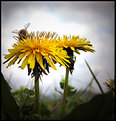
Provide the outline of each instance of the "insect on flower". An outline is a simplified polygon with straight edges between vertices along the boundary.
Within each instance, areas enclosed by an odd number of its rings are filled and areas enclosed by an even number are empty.
[[[10,61],[7,66],[7,68],[12,65],[14,65],[17,60],[18,60],[17,64],[19,64],[22,60],[22,62],[21,66],[18,66],[22,69],[24,69],[27,64],[28,70],[28,74],[29,76],[32,71],[31,77],[35,76],[37,72],[39,76],[43,74],[41,73],[47,74],[47,71],[49,74],[49,67],[52,67],[55,71],[56,69],[56,68],[54,64],[57,62],[66,67],[70,61],[66,58],[69,58],[66,51],[61,48],[59,48],[56,40],[58,36],[57,35],[55,32],[51,33],[52,32],[48,32],[40,31],[42,32],[37,31],[36,34],[33,32],[28,33],[27,29],[30,24],[31,23],[29,23],[24,26],[24,29],[19,30],[21,31],[16,30],[12,32],[18,34],[18,36],[13,36],[14,39],[19,40],[11,46],[13,47],[12,49],[8,49],[9,53],[10,54],[4,54],[4,58],[7,60],[2,63],[4,64],[9,61]]]
[[[24,29],[19,30],[21,31],[15,30],[11,32],[14,33],[18,34],[18,36],[13,36],[13,38],[20,41],[21,40],[26,39],[29,35],[28,31],[27,30],[28,26],[29,28],[30,23],[27,23],[24,27]]]

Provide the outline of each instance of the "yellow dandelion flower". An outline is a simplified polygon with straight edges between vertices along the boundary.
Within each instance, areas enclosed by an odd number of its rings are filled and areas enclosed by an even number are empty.
[[[22,59],[23,61],[21,65],[21,69],[24,69],[26,65],[28,65],[29,69],[34,69],[36,65],[40,65],[37,67],[42,71],[48,68],[49,64],[55,71],[56,69],[56,68],[54,64],[53,60],[60,63],[61,64],[65,66],[69,64],[66,63],[70,63],[68,59],[65,58],[69,58],[66,51],[61,48],[58,48],[57,45],[56,41],[54,41],[53,36],[55,35],[53,32],[53,34],[49,32],[48,33],[42,32],[36,35],[33,33],[29,34],[31,35],[25,39],[24,38],[19,40],[18,42],[14,44],[12,49],[8,49],[9,53],[10,54],[4,54],[5,59],[8,59],[3,63],[5,63],[9,61],[7,68],[8,67],[14,64],[18,59],[18,63],[20,63]]]
[[[64,34],[62,38],[60,37],[58,37],[57,42],[58,45],[56,46],[60,47],[58,48],[63,47],[63,49],[67,51],[68,56],[70,56],[69,61],[72,62],[68,65],[71,66],[69,68],[72,75],[73,68],[74,70],[74,65],[76,57],[74,57],[74,52],[77,52],[75,53],[80,54],[80,50],[87,52],[95,52],[95,51],[92,47],[92,43],[91,45],[90,41],[85,41],[88,39],[84,38],[80,38],[79,36],[71,36],[73,37],[69,36],[69,37],[65,35]]]
[[[107,80],[107,82],[102,83],[107,86],[107,87],[112,89],[114,92],[115,88],[115,81],[114,80],[110,78],[111,79]]]
[[[80,54],[79,50],[82,50],[86,52],[95,52],[94,48],[93,50],[92,47],[92,43],[91,45],[90,41],[85,41],[88,39],[84,38],[80,38],[79,36],[74,36],[70,37],[72,36],[69,37],[65,35],[64,34],[63,38],[58,37],[60,38],[58,39],[59,47],[70,48],[70,49],[78,54]]]

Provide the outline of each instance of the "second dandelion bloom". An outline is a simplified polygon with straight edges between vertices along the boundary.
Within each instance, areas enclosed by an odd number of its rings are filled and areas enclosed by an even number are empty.
[[[59,43],[59,47],[70,48],[70,49],[78,54],[80,54],[80,52],[78,51],[82,50],[86,52],[95,52],[95,50],[91,47],[93,47],[91,43],[89,42],[91,41],[87,41],[87,39],[83,37],[83,38],[78,37],[80,36],[69,36],[69,37],[65,35],[64,34],[63,38],[59,37],[58,41]]]
[[[81,38],[78,36],[69,36],[63,35],[63,37],[59,37],[57,40],[59,49],[60,47],[67,51],[67,55],[70,57],[69,60],[71,63],[69,65],[70,67],[69,68],[72,75],[73,68],[74,70],[74,66],[75,58],[74,60],[75,56],[74,58],[74,52],[78,54],[80,54],[80,50],[87,52],[92,52],[92,53],[96,51],[93,49],[93,46],[90,42],[89,40],[88,42],[86,38]]]

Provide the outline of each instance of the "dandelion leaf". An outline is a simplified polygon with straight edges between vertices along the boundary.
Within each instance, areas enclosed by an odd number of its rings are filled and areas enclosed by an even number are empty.
[[[105,94],[100,94],[96,95],[89,101],[85,103],[81,104],[73,109],[71,113],[66,117],[65,116],[65,120],[112,120],[113,108],[113,96],[112,92],[109,92]]]
[[[20,111],[19,107],[16,102],[12,94],[11,93],[10,88],[8,84],[4,78],[1,72],[1,111],[2,119],[5,120],[9,120],[7,119],[12,120],[20,120]]]

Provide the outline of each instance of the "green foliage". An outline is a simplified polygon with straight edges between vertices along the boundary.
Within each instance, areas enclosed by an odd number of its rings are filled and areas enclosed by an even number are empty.
[[[21,86],[19,90],[16,90],[12,92],[16,100],[20,107],[22,107],[24,104],[26,107],[26,104],[33,105],[34,100],[35,96],[34,95],[34,91],[32,90],[27,89],[27,88],[22,87]]]
[[[4,78],[1,72],[1,110],[2,120],[8,119],[11,120],[20,120],[21,119],[20,114],[20,109],[15,100],[12,94],[9,86],[7,82]]]
[[[41,108],[40,106],[40,114],[37,114],[34,109],[35,99],[35,94],[33,90],[30,90],[26,88],[22,87],[18,90],[15,90],[13,93],[14,96],[16,100],[19,104],[21,109],[22,115],[22,119],[25,120],[36,120],[43,119],[49,115],[50,114],[50,110],[49,112],[47,105],[46,107],[46,104],[41,101],[40,104]]]
[[[72,111],[65,119],[66,120],[110,120],[112,119],[113,109],[113,96],[112,92],[110,92],[106,94],[102,94],[96,95],[89,101],[79,105],[80,106],[75,107]]]
[[[1,106],[2,120],[9,119],[14,120],[18,120],[22,119],[23,120],[56,120],[60,119],[60,113],[61,105],[60,101],[62,100],[62,93],[56,89],[56,91],[60,93],[61,97],[58,97],[56,93],[54,94],[54,98],[47,97],[45,94],[40,94],[40,112],[41,113],[37,114],[34,109],[35,103],[35,94],[34,90],[30,90],[24,87],[22,87],[18,90],[11,92],[10,88],[2,74],[2,78],[1,83],[2,83],[1,94]],[[68,86],[66,107],[65,116],[64,120],[113,120],[115,116],[114,115],[114,96],[115,96],[111,89],[108,93],[103,93],[102,87],[100,85],[96,77],[96,74],[94,74],[89,65],[86,60],[85,61],[92,75],[92,78],[85,89],[77,91],[74,86],[68,85]],[[91,89],[94,79],[100,89],[102,94],[97,94],[92,92]],[[60,82],[60,86],[63,91],[64,88],[64,80],[63,78]],[[57,109],[53,110],[56,106],[57,104]]]
[[[74,86],[68,85],[67,97],[73,96],[77,91]],[[65,80],[63,78],[60,82],[60,85],[61,89],[64,89]]]

